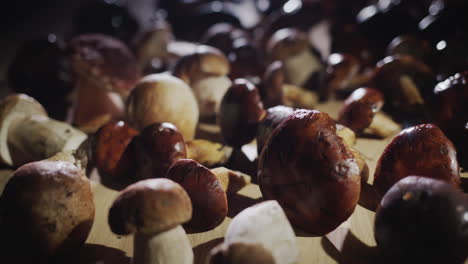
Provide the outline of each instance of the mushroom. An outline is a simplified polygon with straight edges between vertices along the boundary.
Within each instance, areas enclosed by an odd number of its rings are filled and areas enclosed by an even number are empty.
[[[19,166],[32,161],[36,161],[48,158],[59,152],[75,150],[84,142],[87,137],[84,133],[63,122],[57,121],[49,118],[41,105],[35,99],[23,94],[13,94],[3,98],[0,102],[0,157],[1,163],[10,166]]]
[[[374,186],[382,197],[388,190],[392,186],[401,179],[410,175],[418,175],[443,180],[459,188],[460,183],[459,166],[456,157],[456,150],[452,143],[436,125],[432,124],[421,124],[404,130],[399,134],[388,144],[377,163],[374,178]]]
[[[223,247],[232,248],[237,244],[241,243],[250,244],[254,244],[258,247],[263,247],[263,254],[271,254],[274,259],[274,263],[279,263],[288,264],[297,262],[299,253],[294,232],[282,208],[277,201],[272,200],[262,202],[245,209],[235,216],[230,223],[226,231],[224,245]]]
[[[173,71],[173,75],[181,79],[185,82],[192,88],[198,103],[200,111],[200,116],[203,118],[211,118],[217,115],[223,95],[231,85],[231,81],[227,76],[230,70],[230,66],[228,60],[220,50],[208,46],[200,45],[195,49],[194,53],[183,57],[178,60]]]
[[[74,107],[73,122],[78,126],[84,126],[89,123],[93,123],[97,119],[103,119],[104,123],[110,120],[123,118],[124,109],[124,103],[130,91],[134,87],[140,76],[136,62],[131,52],[124,43],[109,36],[98,34],[86,34],[78,36],[71,40],[69,47],[71,55],[71,65],[76,81],[76,102]]]
[[[402,179],[390,188],[383,198],[376,213],[374,229],[375,238],[383,258],[394,263],[464,263],[468,257],[468,235],[466,231],[468,211],[468,196],[449,183],[439,180],[416,176],[409,176]]]
[[[233,84],[225,94],[222,99],[219,118],[219,122],[221,129],[221,133],[225,142],[229,145],[237,149],[248,143],[255,138],[257,127],[259,123],[265,115],[265,111],[262,104],[258,90],[252,83],[244,79],[236,79]]]
[[[167,172],[166,177],[180,184],[188,194],[192,202],[193,213],[191,220],[183,226],[189,230],[196,232],[203,232],[213,229],[221,224],[227,215],[228,207],[226,194],[216,176],[208,169],[195,161],[187,159],[182,159],[173,163]]]
[[[312,49],[308,40],[304,33],[292,28],[285,28],[277,31],[273,34],[268,43],[267,50],[270,61],[278,60],[283,63],[285,71],[286,82],[299,87],[303,87],[309,90],[318,90],[321,86],[325,68],[319,54]]]
[[[348,127],[357,134],[365,134],[374,135],[381,138],[385,138],[401,130],[400,126],[389,117],[380,111],[384,103],[383,95],[380,91],[370,88],[359,88],[352,93],[345,101],[338,115],[338,122]]]
[[[255,264],[259,263],[266,264],[274,264],[276,263],[271,253],[262,246],[258,244],[240,242],[238,243],[234,243],[227,245],[223,243],[218,246],[214,248],[210,251],[208,261],[207,259],[207,264]]]
[[[151,74],[143,78],[132,91],[127,101],[126,112],[129,123],[138,130],[141,130],[147,126],[156,123],[168,122],[174,124],[179,130],[185,140],[190,140],[194,138],[196,127],[198,122],[199,112],[198,106],[194,95],[189,86],[181,80],[167,74]]]
[[[21,166],[9,180],[1,197],[0,208],[0,243],[4,251],[4,260],[9,262],[30,263],[34,261],[43,261],[61,257],[66,257],[80,249],[84,244],[90,232],[94,221],[95,209],[91,185],[85,174],[77,167],[68,162],[58,161],[38,161]]]
[[[424,119],[424,111],[423,106],[428,96],[431,92],[436,83],[435,75],[428,66],[410,56],[401,55],[397,56],[386,57],[378,63],[371,77],[372,87],[382,92],[386,103],[384,107],[385,112],[389,113],[398,121],[402,121],[410,123],[421,123]]]
[[[359,197],[361,184],[360,169],[353,153],[341,137],[336,134],[336,125],[334,121],[328,114],[314,110],[297,110],[280,124],[270,135],[259,158],[258,171],[258,180],[261,191],[265,199],[276,199],[285,210],[286,214],[293,225],[314,235],[323,235],[329,233],[350,217],[356,207]]]
[[[151,179],[140,181],[129,186],[121,192],[111,206],[108,219],[111,230],[118,235],[128,235],[134,233],[134,244],[133,263],[138,264],[169,263],[192,264],[194,256],[190,242],[184,230],[180,225],[190,220],[192,216],[192,207],[190,199],[185,190],[178,184],[168,179]]]

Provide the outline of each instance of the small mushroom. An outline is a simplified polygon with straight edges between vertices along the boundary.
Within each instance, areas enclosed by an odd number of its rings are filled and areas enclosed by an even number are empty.
[[[387,146],[381,156],[377,164],[374,177],[374,185],[382,197],[397,181],[410,175],[418,175],[443,180],[459,188],[460,183],[459,166],[456,157],[456,150],[452,143],[436,125],[432,124],[422,124],[402,130]]]
[[[244,79],[236,79],[224,96],[222,100],[219,118],[219,122],[221,129],[221,133],[225,142],[237,149],[248,143],[255,138],[257,127],[259,123],[265,115],[265,111],[262,104],[258,90],[252,83]]]
[[[259,158],[258,171],[258,180],[261,191],[265,199],[276,199],[283,208],[292,224],[315,235],[323,235],[332,231],[348,218],[353,212],[359,199],[361,180],[361,172],[355,157],[350,149],[336,133],[336,124],[328,114],[314,110],[297,110],[272,131]]]
[[[178,78],[165,74],[153,74],[145,77],[141,80],[132,91],[127,101],[126,112],[129,123],[138,130],[140,130],[154,123],[168,122],[174,124],[179,130],[185,140],[190,140],[194,138],[196,127],[198,122],[199,112],[197,103],[194,94],[188,85]]]
[[[223,243],[216,247],[211,250],[209,254],[209,259],[207,260],[207,264],[255,264],[259,263],[266,264],[274,264],[276,263],[271,253],[262,246],[258,244],[246,243],[240,242],[238,243],[234,243],[227,245]]]
[[[350,128],[357,134],[361,134],[363,133],[376,136],[381,138],[385,138],[397,132],[402,128],[390,118],[380,111],[384,103],[383,94],[377,90],[370,88],[359,88],[352,93],[345,101],[339,113],[338,122]]]
[[[305,34],[295,29],[289,28],[285,28],[277,31],[273,34],[268,43],[267,50],[270,61],[278,60],[283,63],[285,71],[286,82],[293,85],[305,88],[309,90],[316,90],[320,89],[324,75],[325,68],[319,54],[312,49],[308,40]]]
[[[1,163],[10,166],[19,166],[32,161],[36,161],[46,159],[54,155],[58,152],[76,150],[87,139],[87,135],[66,123],[50,119],[42,106],[35,99],[23,94],[12,94],[0,100],[0,157]]]
[[[168,179],[151,179],[140,181],[129,186],[120,193],[110,208],[108,221],[112,232],[118,235],[125,235],[134,234],[134,244],[133,263],[138,264],[169,263],[192,264],[194,256],[190,242],[184,230],[180,225],[190,220],[192,216],[192,207],[190,199],[185,190],[178,184]]]
[[[77,167],[68,162],[56,161],[38,161],[21,166],[8,181],[1,198],[0,207],[0,243],[4,251],[4,260],[11,262],[25,263],[40,262],[59,257],[66,257],[80,249],[84,244],[90,232],[94,221],[95,209],[91,184],[83,172]]]
[[[218,113],[222,97],[231,85],[231,81],[227,76],[230,70],[230,66],[228,61],[224,54],[218,49],[200,44],[192,54],[183,57],[178,60],[173,71],[174,76],[178,77],[188,84],[192,88],[198,103],[200,111],[200,116],[204,118],[209,118],[214,116]]]
[[[468,234],[466,229],[468,222],[468,196],[449,183],[439,180],[416,176],[408,176],[392,186],[383,198],[376,213],[374,229],[375,238],[384,259],[392,263],[464,263],[468,257]]]
[[[81,126],[91,123],[96,119],[102,119],[102,116],[108,116],[108,119],[122,119],[124,112],[124,102],[131,90],[137,82],[140,76],[137,64],[133,55],[126,45],[118,40],[108,36],[99,34],[86,34],[78,36],[71,40],[69,47],[69,51],[71,55],[71,66],[75,76],[76,86],[76,102],[74,108],[73,121],[76,125]]]
[[[235,216],[230,223],[226,231],[224,245],[228,248],[235,247],[235,245],[240,243],[255,244],[264,248],[264,250],[272,255],[276,263],[281,263],[286,264],[298,262],[299,253],[294,232],[282,208],[277,201],[272,200],[262,202],[245,209]]]
[[[207,231],[213,229],[221,224],[227,215],[228,207],[226,194],[216,176],[208,169],[195,161],[187,159],[182,159],[173,163],[167,172],[166,177],[180,184],[187,192],[192,202],[193,214],[191,220],[184,225],[189,231],[200,232]]]

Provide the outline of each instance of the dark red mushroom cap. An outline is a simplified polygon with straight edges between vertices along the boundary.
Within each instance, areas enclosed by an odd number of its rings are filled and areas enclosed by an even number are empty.
[[[397,136],[392,141],[386,148],[378,161],[374,177],[374,185],[379,193],[383,196],[391,186],[401,179],[410,175],[421,175],[427,177],[443,180],[455,186],[460,186],[459,166],[456,157],[456,151],[452,143],[436,125],[432,124],[422,124],[404,130]]]
[[[110,91],[117,92],[125,98],[129,93],[139,79],[140,75],[136,61],[133,54],[124,43],[112,37],[100,34],[84,34],[72,39],[69,45],[69,49],[72,59],[72,68],[77,75],[84,78],[90,78],[104,88]]]

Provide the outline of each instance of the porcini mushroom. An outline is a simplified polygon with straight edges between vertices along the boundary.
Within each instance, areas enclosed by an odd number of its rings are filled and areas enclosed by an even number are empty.
[[[26,164],[20,167],[9,180],[1,197],[0,208],[0,243],[4,251],[4,260],[22,263],[22,260],[36,261],[49,261],[53,258],[68,256],[81,248],[85,243],[94,221],[95,209],[90,182],[82,171],[71,163],[59,161],[41,161]]]
[[[265,199],[276,199],[283,208],[292,224],[315,235],[323,235],[332,231],[348,218],[352,214],[359,199],[361,181],[360,170],[355,157],[350,149],[336,133],[336,124],[328,114],[314,110],[296,110],[272,132],[264,147],[259,159],[258,170],[258,179],[260,188]]]
[[[370,88],[359,88],[352,93],[345,101],[338,115],[338,122],[348,127],[357,134],[365,134],[374,135],[381,138],[385,138],[401,130],[400,126],[389,117],[380,111],[384,103],[383,95],[380,91]]]
[[[185,140],[190,140],[194,138],[196,128],[198,121],[199,111],[196,99],[190,87],[180,79],[167,74],[153,74],[145,77],[141,80],[132,91],[127,101],[126,112],[129,123],[138,130],[140,130],[154,123],[168,122],[174,124],[182,134]]]
[[[456,150],[452,143],[436,125],[432,124],[422,124],[402,130],[387,146],[378,161],[374,176],[374,186],[381,196],[385,194],[391,186],[401,179],[410,175],[418,175],[443,180],[453,185],[458,187],[460,184],[459,166],[456,157]]]
[[[110,208],[108,222],[113,233],[120,235],[128,235],[134,233],[134,246],[133,263],[138,264],[169,263],[192,264],[194,257],[190,242],[184,230],[180,225],[190,220],[192,216],[192,207],[190,199],[185,190],[178,184],[168,179],[152,179],[140,181],[129,186],[120,193]]]
[[[189,231],[200,232],[210,230],[221,224],[227,215],[228,207],[226,194],[216,176],[208,169],[195,161],[187,159],[182,159],[173,163],[167,172],[166,177],[180,184],[187,192],[192,202],[193,213],[191,220],[184,225]]]
[[[76,100],[73,119],[74,124],[78,126],[83,126],[93,122],[96,119],[101,119],[106,116],[105,121],[122,118],[124,113],[124,102],[130,92],[140,77],[140,74],[134,56],[124,43],[109,36],[98,34],[86,34],[78,36],[71,40],[69,47],[71,58],[71,67],[75,75],[76,87]]]
[[[192,88],[198,103],[200,111],[200,116],[203,118],[208,118],[216,116],[219,111],[221,100],[227,89],[231,86],[231,82],[227,75],[230,70],[229,62],[223,53],[217,49],[209,46],[199,45],[194,52],[195,53],[183,57],[178,60],[173,71],[174,76],[178,77],[188,84]]]
[[[36,161],[48,158],[59,152],[72,150],[76,150],[87,137],[84,133],[63,122],[57,121],[49,118],[41,105],[35,99],[23,94],[13,94],[3,98],[0,102],[0,159],[3,164],[10,166],[19,166],[32,161]]]
[[[271,200],[257,204],[245,209],[234,217],[230,223],[226,231],[224,244],[229,248],[234,247],[234,244],[243,243],[252,244],[256,244],[262,247],[266,251],[272,255],[276,263],[281,263],[285,264],[297,262],[299,253],[294,232],[282,208],[277,201]]]

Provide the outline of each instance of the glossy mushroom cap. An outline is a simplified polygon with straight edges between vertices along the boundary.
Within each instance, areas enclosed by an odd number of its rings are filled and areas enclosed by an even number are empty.
[[[192,207],[190,198],[184,189],[178,184],[168,179],[151,179],[140,181],[129,186],[120,193],[110,208],[108,222],[113,233],[120,235],[126,235],[136,233],[147,235],[154,235],[168,230],[190,220],[192,216]]]
[[[257,141],[257,148],[258,154],[259,156],[263,148],[269,137],[273,131],[279,124],[290,116],[294,113],[294,109],[287,106],[279,105],[274,107],[268,108],[266,111],[266,116],[262,120],[258,126],[256,139]]]
[[[360,189],[360,171],[355,157],[350,149],[336,133],[336,124],[328,114],[313,110],[297,110],[277,127],[270,136],[259,158],[258,175],[260,188],[265,199],[276,199],[284,209],[292,224],[315,235],[323,235],[333,230],[348,218],[352,213],[359,199]]]
[[[468,222],[468,196],[444,181],[416,176],[409,176],[396,183],[384,196],[376,213],[374,230],[375,238],[384,258],[391,263],[413,263],[417,262],[432,263],[464,263],[468,255],[468,233],[466,229]]]
[[[185,140],[193,139],[198,121],[199,113],[197,102],[191,89],[186,83],[175,77],[165,74],[153,74],[145,77],[141,80],[132,91],[127,101],[126,110],[127,117],[131,125],[140,130],[154,123],[170,122],[176,126],[182,134]]]
[[[69,45],[69,51],[71,54],[71,62],[73,71],[81,78],[88,78],[104,89],[115,92],[126,98],[139,79],[140,75],[136,61],[132,53],[125,44],[118,40],[106,35],[98,34],[83,34],[72,39]]]
[[[233,84],[225,94],[221,103],[219,122],[223,138],[226,143],[236,148],[239,148],[243,145],[248,143],[255,138],[257,127],[259,123],[265,115],[265,111],[262,104],[258,90],[253,84],[244,79],[236,79]]]
[[[155,123],[143,129],[139,135],[134,139],[131,146],[138,168],[136,172],[136,179],[144,179],[165,177],[166,174],[170,166],[177,160],[187,158],[187,153],[184,138],[177,128],[172,123]]]
[[[0,243],[4,250],[4,254],[14,256],[16,260],[30,259],[32,263],[43,258],[49,258],[59,256],[66,256],[79,250],[85,243],[94,221],[95,209],[91,184],[82,171],[71,163],[59,161],[39,161],[24,165],[18,169],[10,179],[5,187],[0,204]]]
[[[221,224],[227,215],[228,207],[226,194],[216,176],[208,169],[194,160],[186,159],[182,159],[173,163],[167,173],[166,177],[180,184],[187,192],[192,202],[193,212],[192,219],[184,225],[189,231],[201,232],[210,230]]]
[[[370,88],[360,88],[355,91],[345,100],[343,105],[339,113],[337,121],[342,124],[346,126],[352,130],[356,133],[360,133],[371,124],[373,118],[376,113],[380,111],[384,103],[383,95],[380,91]]]
[[[387,145],[377,164],[374,179],[374,185],[376,189],[382,196],[397,182],[401,179],[410,175],[416,175],[443,180],[457,187],[460,185],[459,167],[456,157],[456,151],[452,143],[436,125],[432,124],[422,124],[404,130]]]
[[[270,252],[260,245],[256,244],[239,242],[226,245],[228,244],[221,244],[210,251],[210,255],[209,259],[207,263],[210,264],[255,264],[259,263],[266,264],[276,264],[275,260]]]

